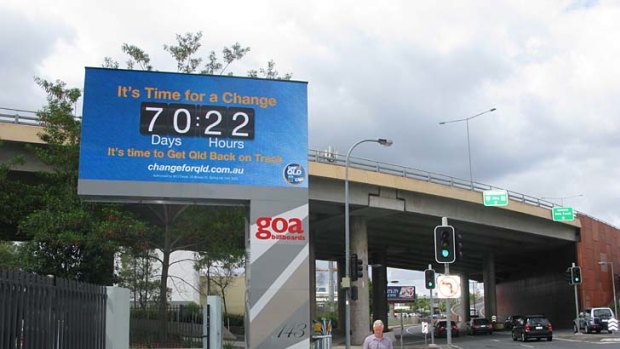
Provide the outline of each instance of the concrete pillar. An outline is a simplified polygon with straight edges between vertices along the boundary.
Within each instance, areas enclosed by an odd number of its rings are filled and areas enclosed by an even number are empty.
[[[469,314],[470,304],[469,281],[468,275],[464,274],[460,274],[461,291],[460,306],[458,311],[460,320],[459,325],[459,329],[466,329],[466,324],[470,318]]]
[[[490,320],[492,319],[492,316],[497,315],[496,287],[494,256],[493,254],[489,254],[485,260],[485,264],[483,270],[484,294],[484,305],[485,317]]]
[[[371,268],[373,284],[373,306],[372,323],[376,320],[382,320],[384,324],[388,324],[388,306],[386,293],[387,289],[387,278],[386,255],[385,250],[374,253],[371,263],[377,265]]]
[[[368,275],[367,269],[368,261],[368,247],[366,219],[363,217],[357,217],[353,216],[350,221],[350,245],[352,253],[357,254],[358,258],[363,261],[364,269],[363,276],[351,284],[358,287],[358,299],[355,301],[351,301],[351,343],[354,345],[361,345],[366,336],[370,333],[369,298]]]
[[[311,230],[309,241],[309,289],[310,313],[310,320],[317,318],[317,314],[316,309],[317,308],[316,301],[316,270],[315,247],[315,242],[314,240],[315,232]]]
[[[105,343],[105,349],[125,349],[129,347],[130,309],[130,293],[129,289],[117,287],[112,287],[106,286],[107,299],[106,304],[105,334],[106,338]]]

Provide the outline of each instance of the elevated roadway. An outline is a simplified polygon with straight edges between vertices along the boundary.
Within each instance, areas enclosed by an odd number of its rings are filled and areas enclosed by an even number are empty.
[[[451,273],[461,275],[461,283],[466,286],[470,279],[485,282],[485,308],[491,314],[500,314],[500,320],[512,313],[544,312],[562,328],[561,318],[571,319],[572,291],[563,280],[563,270],[571,263],[578,260],[577,245],[581,240],[581,221],[559,222],[552,221],[551,212],[554,203],[508,190],[509,204],[500,208],[483,206],[482,191],[499,188],[415,169],[358,158],[352,158],[349,171],[351,220],[351,247],[370,267],[373,283],[375,318],[387,318],[387,304],[384,296],[387,267],[424,271],[430,263],[439,273],[444,269],[434,261],[433,230],[445,216],[460,235],[463,256],[450,266]],[[309,151],[310,242],[311,252],[315,259],[339,261],[339,272],[343,275],[344,241],[344,199],[345,156],[317,151]],[[41,130],[40,126],[0,122],[0,138],[5,143],[0,148],[0,162],[4,161],[17,154],[27,154],[26,162],[13,168],[18,174],[46,169],[24,150],[25,143],[42,143],[37,135]],[[367,332],[369,322],[367,310],[370,302],[366,292],[361,292],[361,298],[352,305],[354,338],[360,337]],[[367,289],[370,276],[366,275],[356,284],[362,291]],[[468,287],[463,287],[463,314],[468,308]],[[515,294],[501,288],[502,284],[520,292]],[[540,300],[527,303],[517,300],[523,298]],[[427,290],[418,290],[419,295]],[[344,300],[342,293],[338,298]]]

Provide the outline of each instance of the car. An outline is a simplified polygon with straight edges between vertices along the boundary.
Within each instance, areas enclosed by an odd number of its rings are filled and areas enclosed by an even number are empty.
[[[545,338],[549,341],[552,341],[553,335],[553,329],[552,325],[544,315],[526,315],[516,321],[511,333],[513,341],[521,340],[524,342],[535,337],[538,340]]]
[[[447,322],[446,320],[440,320],[435,323],[434,332],[434,336],[437,337],[442,337],[447,336],[447,330],[446,326]],[[459,335],[459,329],[455,321],[451,321],[452,329],[451,328],[451,333],[452,337],[458,337]]]
[[[602,331],[606,331],[610,332],[607,327],[608,321],[615,318],[613,311],[607,307],[597,307],[593,308],[587,308],[579,313],[579,318],[574,321],[574,332],[578,332],[578,330],[583,332],[590,333],[594,332],[599,333]],[[579,328],[576,326],[579,325]]]
[[[515,323],[518,319],[524,317],[521,315],[510,315],[512,316],[508,316],[504,322],[504,328],[507,330],[511,330],[514,326]]]
[[[471,335],[481,334],[489,334],[489,335],[493,334],[493,327],[491,323],[488,319],[484,318],[472,318],[467,324],[467,333]]]

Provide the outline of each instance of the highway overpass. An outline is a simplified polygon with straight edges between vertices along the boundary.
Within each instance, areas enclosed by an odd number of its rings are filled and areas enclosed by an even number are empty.
[[[582,266],[584,282],[579,288],[581,307],[606,304],[612,300],[609,270],[598,261],[611,261],[619,271],[618,229],[580,213],[575,221],[555,223],[550,215],[554,203],[508,190],[509,205],[500,207],[483,206],[482,191],[498,188],[425,171],[353,157],[350,166],[351,247],[372,269],[375,318],[387,318],[387,305],[385,297],[386,268],[390,267],[422,271],[430,264],[440,273],[444,268],[434,261],[433,230],[445,216],[463,241],[463,256],[450,266],[450,273],[461,275],[462,285],[472,279],[484,282],[486,315],[497,315],[499,320],[514,313],[545,313],[557,327],[569,327],[574,314],[573,290],[564,279],[564,270],[574,262]],[[312,256],[316,259],[339,261],[339,271],[343,270],[344,246],[344,187],[345,169],[343,156],[312,150],[309,154],[310,242]],[[41,143],[37,136],[39,126],[0,121],[0,138],[6,142],[0,149],[0,162],[16,154],[27,154],[26,162],[14,168],[16,173],[26,173],[45,169],[23,148],[26,143]],[[367,311],[369,304],[367,293],[369,275],[365,275],[357,284],[360,288],[360,299],[352,304],[354,339],[368,332],[369,321]],[[463,287],[463,309],[469,309],[468,287]],[[418,294],[426,294],[426,290],[418,290]],[[338,299],[346,298],[341,294]]]

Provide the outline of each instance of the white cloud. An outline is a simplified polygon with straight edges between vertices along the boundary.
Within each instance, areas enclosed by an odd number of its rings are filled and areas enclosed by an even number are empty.
[[[322,149],[332,145],[342,154],[360,137],[388,137],[396,142],[390,149],[369,146],[358,149],[354,155],[464,178],[469,177],[465,123],[438,126],[438,121],[464,118],[496,106],[497,111],[469,122],[474,180],[533,195],[558,197],[584,194],[572,203],[577,209],[620,226],[620,218],[615,209],[620,192],[616,162],[620,141],[616,135],[620,127],[616,104],[620,88],[620,43],[615,36],[620,30],[620,4],[613,1],[495,1],[491,0],[424,2],[329,1],[295,2],[280,0],[211,2],[197,1],[79,1],[7,0],[0,4],[0,18],[8,29],[0,34],[3,53],[0,57],[0,106],[37,110],[45,101],[32,76],[65,80],[69,86],[82,87],[84,66],[99,66],[107,55],[124,62],[120,48],[123,43],[135,44],[150,53],[154,66],[160,70],[176,70],[174,62],[161,46],[175,42],[174,35],[203,30],[203,56],[237,42],[253,49],[245,59],[230,68],[239,76],[274,59],[281,73],[293,72],[294,79],[309,81],[310,147]]]

